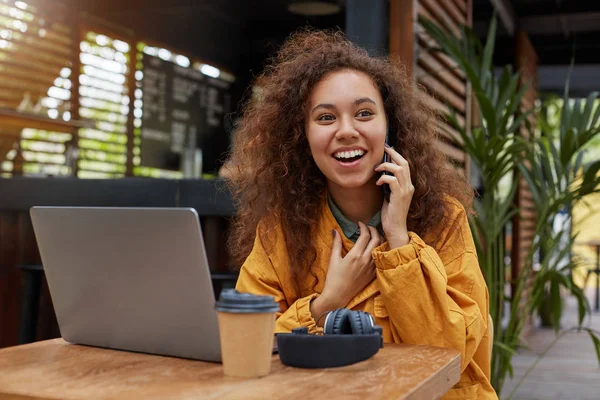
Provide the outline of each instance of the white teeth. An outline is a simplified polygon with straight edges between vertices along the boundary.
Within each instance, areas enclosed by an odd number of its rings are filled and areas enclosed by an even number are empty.
[[[337,152],[334,155],[335,158],[350,158],[363,155],[366,153],[362,150],[354,150],[350,151]]]

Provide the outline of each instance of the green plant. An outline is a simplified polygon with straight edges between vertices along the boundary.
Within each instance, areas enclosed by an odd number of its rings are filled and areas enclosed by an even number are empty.
[[[577,232],[565,231],[555,232],[553,228],[559,215],[563,216],[561,223],[571,227],[570,210],[587,196],[597,191],[600,180],[597,173],[600,169],[600,160],[593,162],[586,166],[583,162],[586,147],[600,132],[600,108],[594,106],[598,97],[598,92],[591,93],[587,99],[570,100],[568,96],[568,79],[563,97],[558,137],[549,132],[540,138],[536,138],[535,146],[529,149],[524,157],[527,162],[519,165],[520,172],[527,181],[537,212],[537,222],[533,245],[531,251],[539,250],[542,255],[541,263],[534,277],[530,313],[544,304],[548,308],[552,324],[558,332],[562,312],[560,286],[566,288],[577,299],[579,311],[579,325],[589,310],[589,306],[583,292],[573,281],[572,271],[579,265],[569,257]]]
[[[420,22],[425,30],[439,45],[439,50],[451,57],[465,74],[473,92],[481,123],[472,126],[471,132],[467,132],[452,113],[447,115],[448,122],[460,135],[456,142],[463,142],[463,148],[481,175],[483,194],[475,203],[476,215],[470,219],[481,267],[489,290],[490,314],[494,323],[495,338],[492,361],[492,384],[499,393],[506,372],[510,368],[510,360],[518,344],[518,337],[507,337],[502,327],[505,300],[504,247],[504,226],[518,211],[512,204],[518,181],[512,180],[507,195],[503,195],[499,185],[505,176],[513,173],[526,146],[517,139],[520,126],[526,121],[527,113],[515,117],[527,87],[519,85],[519,75],[511,71],[510,67],[505,67],[499,80],[494,74],[492,62],[496,25],[495,18],[490,25],[487,42],[483,48],[480,41],[468,27],[461,27],[461,38],[455,37],[426,18],[421,18]]]
[[[600,165],[592,164],[584,170],[581,163],[583,146],[597,133],[597,116],[587,105],[593,103],[593,98],[582,108],[582,101],[564,110],[561,116],[561,135],[558,148],[546,139],[524,140],[517,132],[524,126],[531,131],[527,118],[531,110],[521,110],[521,101],[528,86],[507,65],[499,77],[495,76],[492,61],[495,43],[496,19],[492,19],[484,47],[470,28],[464,26],[460,28],[461,37],[456,37],[423,16],[418,20],[426,32],[439,46],[436,50],[447,54],[464,73],[471,86],[481,122],[467,132],[451,112],[446,115],[448,122],[460,136],[458,141],[480,172],[483,186],[483,195],[475,203],[476,215],[470,219],[481,266],[490,294],[490,313],[494,322],[495,339],[492,357],[492,385],[500,394],[506,376],[512,373],[511,359],[520,344],[520,336],[526,319],[540,303],[544,293],[549,289],[551,312],[557,327],[562,312],[560,287],[566,288],[577,297],[580,305],[580,322],[589,309],[582,293],[566,272],[572,269],[574,262],[564,263],[565,255],[570,252],[572,241],[554,235],[550,225],[561,211],[585,195],[595,191],[598,184],[596,174]],[[519,211],[514,205],[514,196],[519,180],[517,175],[510,183],[507,193],[501,190],[501,179],[513,175],[516,171],[523,173],[532,189],[538,217],[533,244],[529,250],[525,266],[512,281],[516,288],[511,298],[505,295],[504,254],[504,226]],[[524,288],[532,274],[533,255],[539,252],[543,255],[540,271],[535,274],[533,289],[522,298]],[[510,314],[505,316],[503,311],[506,301],[510,304]],[[503,328],[502,320],[506,317],[509,323]],[[590,333],[596,345],[600,342]],[[579,185],[573,183],[582,176]]]

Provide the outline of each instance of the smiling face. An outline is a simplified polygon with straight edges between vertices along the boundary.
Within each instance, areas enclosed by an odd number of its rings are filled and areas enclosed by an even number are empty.
[[[311,94],[305,119],[306,123],[306,131],[311,153],[318,167],[325,176],[331,189],[332,185],[347,189],[359,188],[374,180],[375,174],[373,169],[383,158],[387,121],[381,95],[371,78],[363,72],[352,70],[343,70],[329,73],[316,85]]]

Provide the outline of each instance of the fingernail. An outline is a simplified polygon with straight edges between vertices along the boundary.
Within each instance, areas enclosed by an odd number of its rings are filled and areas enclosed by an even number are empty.
[[[332,229],[332,235],[334,239],[336,236],[336,230],[334,229]]]
[[[384,143],[385,145],[385,147],[390,148],[392,147],[386,143]]]
[[[381,164],[381,163],[377,163],[374,167],[375,171]]]

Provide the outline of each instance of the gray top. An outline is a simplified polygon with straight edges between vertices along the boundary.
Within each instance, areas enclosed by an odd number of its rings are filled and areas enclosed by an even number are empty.
[[[354,222],[347,218],[337,206],[334,202],[332,198],[328,194],[328,203],[331,211],[334,217],[342,230],[344,235],[353,242],[357,241],[360,235],[360,229],[358,224]],[[383,237],[384,233],[381,222],[381,211],[378,211],[369,221],[367,225],[375,227]]]

